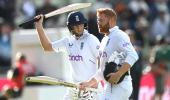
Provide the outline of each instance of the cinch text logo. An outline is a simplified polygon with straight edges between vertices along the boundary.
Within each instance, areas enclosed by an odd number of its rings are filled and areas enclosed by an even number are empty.
[[[69,60],[72,61],[83,61],[83,57],[79,55],[74,56],[76,55],[69,55]]]

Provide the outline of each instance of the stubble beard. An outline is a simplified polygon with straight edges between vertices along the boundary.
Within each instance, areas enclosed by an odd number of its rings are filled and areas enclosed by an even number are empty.
[[[100,34],[101,33],[105,33],[103,34],[109,33],[109,24],[107,24],[103,26],[99,25],[98,26]]]
[[[78,33],[73,30],[72,33],[74,36],[75,34],[75,37],[79,38],[80,37],[84,34],[82,33],[84,32]]]

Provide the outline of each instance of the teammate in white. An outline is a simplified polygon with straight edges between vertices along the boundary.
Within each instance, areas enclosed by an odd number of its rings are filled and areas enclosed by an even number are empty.
[[[94,76],[88,81],[80,83],[81,87],[79,88],[84,89],[84,87],[89,87],[96,83],[98,81],[104,78],[103,75],[103,70],[104,72],[106,62],[112,60],[116,63],[121,65],[121,66],[117,72],[108,74],[108,78],[110,76],[108,83],[106,80],[106,89],[105,93],[103,97],[103,100],[129,100],[129,98],[132,92],[132,86],[131,77],[129,73],[130,68],[132,67],[134,63],[138,60],[138,56],[134,48],[131,43],[129,38],[127,34],[122,31],[116,26],[116,22],[117,16],[114,10],[109,8],[99,8],[101,9],[97,9],[97,13],[98,27],[100,32],[105,34],[105,36],[102,40],[99,51],[100,61],[100,68]],[[118,85],[117,83],[123,74],[125,74],[126,75],[122,82],[121,81]]]
[[[41,19],[35,24],[38,33],[41,44],[45,51],[55,51],[57,52],[62,51],[64,50],[68,52],[69,60],[71,62],[72,68],[72,74],[73,82],[77,83],[82,82],[87,80],[95,74],[98,68],[97,58],[98,56],[99,45],[100,43],[98,39],[93,35],[88,33],[86,29],[87,27],[87,21],[84,17],[82,13],[78,12],[72,12],[68,15],[67,22],[67,26],[72,35],[53,42],[50,42],[50,41],[46,35],[45,35],[42,24],[43,20],[43,15],[39,15],[34,18]],[[70,89],[64,99],[67,100],[71,100],[76,96],[82,93],[77,93],[80,91],[78,90]],[[79,100],[80,99],[86,100],[84,99],[90,99],[88,100],[94,99],[91,95],[85,96],[86,95],[91,92],[85,92],[78,96]],[[95,87],[98,85],[96,84],[93,86]]]

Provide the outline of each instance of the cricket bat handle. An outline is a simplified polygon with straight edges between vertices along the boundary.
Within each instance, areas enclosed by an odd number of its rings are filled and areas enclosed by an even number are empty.
[[[19,23],[19,27],[27,26],[28,25],[32,24],[40,19],[41,18],[33,18],[31,19],[26,21],[20,24]],[[44,18],[45,20],[45,15]]]

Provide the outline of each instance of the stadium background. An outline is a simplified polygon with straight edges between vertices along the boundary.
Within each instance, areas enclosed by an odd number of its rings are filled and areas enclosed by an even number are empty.
[[[94,5],[91,7],[81,10],[89,21],[89,32],[97,36],[100,41],[102,37],[102,35],[98,33],[96,22],[96,9],[102,7],[107,7],[114,8],[118,15],[118,26],[123,30],[127,32],[132,38],[132,42],[136,48],[140,57],[140,59],[134,67],[133,71],[134,73],[134,81],[139,84],[141,76],[145,73],[150,72],[149,61],[152,48],[158,45],[169,45],[170,41],[170,0],[0,0],[0,37],[2,37],[2,27],[4,23],[9,25],[9,34],[10,43],[6,44],[3,49],[2,45],[0,51],[0,56],[3,54],[7,55],[0,58],[0,78],[2,79],[6,78],[7,72],[11,67],[14,67],[16,59],[15,58],[17,51],[23,52],[26,56],[28,61],[35,66],[37,72],[41,72],[44,76],[45,75],[65,80],[70,81],[70,64],[67,59],[66,53],[45,53],[40,45],[36,32],[33,25],[29,25],[23,28],[19,28],[17,25],[25,20],[29,19],[36,15],[40,13],[46,13],[50,11],[67,5],[72,3],[83,2],[90,2]],[[26,85],[24,88],[23,95],[15,100],[46,100],[50,98],[52,100],[61,100],[67,88],[62,87],[41,85]],[[66,18],[68,13],[48,19],[44,24],[47,34],[52,41],[61,38],[70,34],[66,26]],[[153,96],[155,87],[153,83],[149,78],[151,85],[144,88],[141,86],[136,86],[135,88],[141,91],[143,89],[142,96],[146,94],[146,100],[150,100],[150,96]],[[3,63],[3,57],[9,57],[8,63],[6,64]],[[165,91],[164,100],[169,100],[170,96],[167,96],[168,93]],[[138,100],[137,97],[132,96],[131,100]],[[166,87],[167,92],[169,88],[166,84]],[[47,6],[44,5],[49,3],[49,5]],[[7,47],[9,49],[4,49]],[[144,100],[143,98],[139,100]]]

